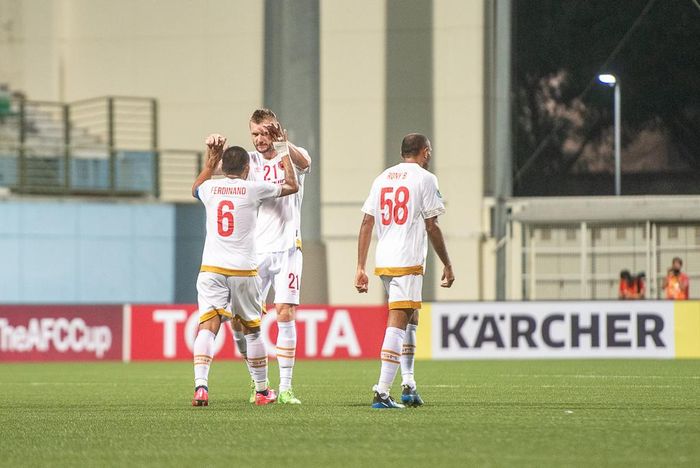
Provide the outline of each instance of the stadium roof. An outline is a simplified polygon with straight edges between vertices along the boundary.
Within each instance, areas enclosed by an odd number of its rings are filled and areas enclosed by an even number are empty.
[[[610,196],[608,197],[573,197],[521,198],[510,200],[508,204],[511,209],[511,219],[518,222],[531,223],[611,222],[652,221],[700,221],[700,196]]]

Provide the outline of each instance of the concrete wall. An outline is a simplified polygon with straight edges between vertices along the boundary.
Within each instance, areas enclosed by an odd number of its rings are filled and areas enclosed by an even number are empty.
[[[484,3],[480,1],[443,0],[434,2],[433,22],[434,32],[433,58],[434,88],[434,142],[435,164],[433,168],[439,179],[441,191],[446,201],[447,214],[440,220],[454,265],[456,281],[451,289],[435,288],[437,300],[461,300],[494,299],[493,281],[479,265],[494,262],[493,250],[481,244],[481,237],[489,225],[482,222],[485,207],[483,195],[484,127]],[[439,284],[440,275],[436,275],[435,280]]]
[[[372,179],[384,169],[384,154],[385,76],[386,6],[384,1],[364,0],[349,2],[322,0],[321,5],[321,152],[319,157],[323,158],[322,173],[322,234],[327,247],[329,302],[337,304],[380,304],[384,297],[381,282],[371,276],[368,294],[358,295],[353,286],[357,252],[357,236],[362,215],[360,208],[369,191]],[[369,257],[368,266],[373,265],[373,256]]]
[[[448,211],[441,221],[458,280],[450,291],[439,288],[439,261],[426,288],[439,300],[493,299],[493,245],[480,241],[489,221],[483,195],[484,121],[484,0],[411,0],[411,10],[430,12],[423,17],[396,23],[404,3],[381,0],[320,0],[320,151],[314,156],[320,163],[321,240],[327,248],[328,299],[330,303],[379,303],[385,298],[380,282],[373,276],[368,295],[358,295],[353,288],[357,235],[362,216],[360,209],[374,177],[391,161],[399,159],[399,139],[403,131],[426,131],[434,145],[434,172],[438,175]],[[250,147],[247,123],[251,110],[263,103],[264,43],[264,2],[244,0],[173,1],[45,0],[0,0],[0,13],[10,18],[10,28],[0,32],[0,55],[10,57],[11,67],[0,67],[0,82],[7,81],[34,99],[73,100],[99,95],[121,94],[157,97],[160,103],[161,147],[199,148],[206,133],[217,130],[230,136],[230,141]],[[413,65],[433,70],[411,77],[412,67],[391,58],[410,60],[413,41],[401,41],[401,37],[431,41],[420,48],[424,63]],[[189,180],[182,188],[182,201],[189,199]],[[196,239],[180,246],[195,249]],[[293,131],[294,118],[285,122]],[[405,103],[410,113],[400,114]],[[417,114],[414,126],[410,114]],[[304,288],[316,286],[306,281]]]
[[[160,143],[163,148],[200,148],[208,132],[217,131],[227,134],[232,142],[248,145],[247,123],[250,111],[263,102],[263,1],[219,0],[196,1],[178,0],[28,0],[0,0],[0,12],[5,28],[0,34],[0,54],[3,64],[0,68],[0,82],[8,82],[15,89],[23,90],[31,99],[71,101],[105,95],[132,95],[158,98],[160,105]]]
[[[388,112],[401,107],[398,97],[413,104],[406,108],[416,113],[433,114],[432,123],[419,114],[413,131],[432,131],[435,160],[432,170],[438,175],[448,211],[441,221],[458,279],[451,290],[439,289],[440,271],[439,261],[434,267],[433,288],[437,299],[476,299],[492,297],[493,293],[489,280],[478,268],[482,251],[481,241],[483,210],[483,53],[484,19],[483,2],[452,0],[432,3],[432,32],[426,35],[425,25],[418,19],[387,30],[392,5],[382,1],[339,2],[328,0],[321,3],[321,114],[323,171],[322,180],[323,234],[328,247],[329,295],[332,303],[376,302],[384,299],[381,285],[375,277],[370,280],[370,294],[359,296],[353,291],[352,282],[356,260],[356,238],[361,218],[360,207],[368,192],[372,179],[392,160],[398,161],[400,140],[389,142],[384,134],[401,123],[403,132],[408,117],[402,115],[401,122],[383,127]],[[432,40],[432,63],[403,65],[404,73],[387,77],[387,69],[401,71],[400,63],[391,68],[392,58],[386,48],[388,42],[395,48],[401,46],[401,41],[388,41],[387,33],[397,36],[422,37]],[[418,72],[418,82],[411,74],[411,67],[433,67],[432,75],[425,77]],[[411,42],[407,41],[400,51],[404,58],[410,56]],[[418,9],[425,8],[424,2],[417,1],[408,5]],[[435,129],[416,128],[421,123]]]
[[[0,201],[0,257],[2,264],[0,271],[0,303],[104,303],[143,302],[172,302],[174,298],[175,236],[175,205],[41,200],[37,201]]]

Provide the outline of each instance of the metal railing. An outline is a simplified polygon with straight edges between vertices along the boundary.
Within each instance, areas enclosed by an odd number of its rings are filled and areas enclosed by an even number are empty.
[[[0,117],[0,185],[20,194],[108,195],[113,196],[146,196],[159,197],[161,192],[161,153],[158,140],[158,105],[156,99],[118,96],[108,96],[67,103],[61,103],[16,99],[12,101],[11,112]],[[171,150],[186,156],[194,170],[201,155],[197,151]],[[189,180],[193,171],[188,170]]]
[[[548,224],[524,224],[523,229],[522,262],[522,284],[523,298],[531,300],[539,299],[617,299],[620,272],[627,269],[632,274],[646,273],[646,297],[660,299],[664,297],[663,282],[674,256],[682,257],[691,284],[690,293],[691,298],[700,298],[700,222],[666,222],[644,221],[624,223],[599,223],[581,222],[577,224],[554,223]]]

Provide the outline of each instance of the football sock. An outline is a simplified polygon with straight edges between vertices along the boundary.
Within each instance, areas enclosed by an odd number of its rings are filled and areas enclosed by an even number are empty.
[[[261,336],[261,332],[256,332],[245,335],[247,346],[247,360],[255,385],[256,392],[264,392],[267,388],[267,379],[268,365],[267,354],[263,340]]]
[[[195,387],[204,386],[208,386],[208,376],[214,352],[214,346],[215,334],[209,330],[203,330],[199,330],[193,346],[194,362]]]
[[[407,324],[406,333],[402,348],[401,356],[400,360],[401,364],[402,385],[407,385],[414,389],[415,389],[416,385],[414,377],[414,368],[416,344],[416,333],[417,325],[411,324]]]
[[[292,380],[293,368],[295,361],[295,357],[297,338],[295,321],[278,322],[278,327],[279,331],[276,346],[276,352],[280,374],[280,382],[279,391],[283,392],[290,389],[292,385]]]
[[[253,374],[247,359],[247,344],[244,332],[243,331],[233,330],[233,336],[234,342],[237,348],[243,359],[246,363],[249,373],[252,379]]]
[[[377,387],[377,391],[382,395],[387,395],[389,392],[397,373],[400,361],[402,347],[406,333],[406,331],[395,327],[387,327],[380,354],[381,362],[381,368],[379,380]]]

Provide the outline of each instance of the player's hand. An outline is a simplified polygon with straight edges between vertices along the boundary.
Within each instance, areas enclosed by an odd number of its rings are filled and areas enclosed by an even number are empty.
[[[358,269],[355,279],[355,287],[358,293],[368,293],[368,277],[364,270]]]
[[[208,149],[215,150],[219,150],[223,152],[223,148],[227,141],[226,137],[222,135],[214,133],[215,134],[211,134],[206,138],[205,143]]]
[[[211,134],[206,138],[205,143],[207,147],[207,158],[206,163],[209,168],[213,170],[218,166],[224,151],[224,149],[227,139],[223,135],[217,134]]]
[[[453,283],[455,279],[453,271],[451,265],[448,265],[443,268],[443,272],[441,280],[441,287],[450,288]]]
[[[279,122],[272,124],[268,124],[264,126],[266,130],[270,136],[274,141],[283,142],[288,141],[288,135],[287,130],[283,128]]]

